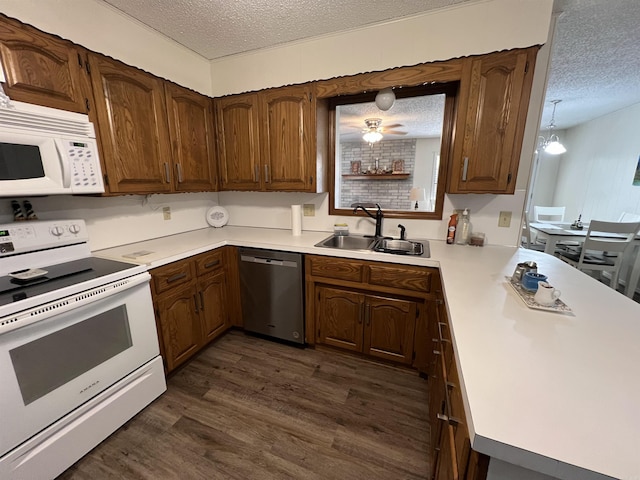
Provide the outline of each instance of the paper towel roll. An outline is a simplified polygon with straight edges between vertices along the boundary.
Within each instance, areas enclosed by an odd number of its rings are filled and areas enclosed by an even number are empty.
[[[300,236],[302,233],[302,205],[291,205],[291,222],[292,234],[295,236]]]

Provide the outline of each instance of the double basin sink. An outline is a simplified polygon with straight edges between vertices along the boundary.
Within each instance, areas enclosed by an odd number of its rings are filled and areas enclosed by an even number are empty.
[[[356,235],[333,235],[314,245],[317,247],[351,250],[364,250],[401,255],[409,255],[429,257],[429,247],[428,242],[419,242],[406,240],[387,238],[378,238]]]

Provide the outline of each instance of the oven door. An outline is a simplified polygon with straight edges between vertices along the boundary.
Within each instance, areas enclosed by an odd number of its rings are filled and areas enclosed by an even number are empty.
[[[82,294],[82,298],[92,298],[89,303],[78,302],[81,306],[60,313],[53,307],[51,316],[0,335],[0,383],[2,390],[0,397],[0,414],[2,426],[0,434],[0,456],[89,400],[159,354],[159,350],[149,283],[150,274],[144,273],[127,279],[128,287],[103,297],[104,286]],[[45,305],[37,308],[39,312],[48,311]]]

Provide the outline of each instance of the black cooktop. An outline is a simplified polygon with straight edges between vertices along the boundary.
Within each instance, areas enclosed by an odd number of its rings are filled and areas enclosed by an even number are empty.
[[[82,259],[40,268],[47,271],[47,275],[28,281],[23,281],[7,276],[0,277],[0,307],[15,302],[47,293],[59,289],[136,267],[138,265],[94,257],[88,257]]]

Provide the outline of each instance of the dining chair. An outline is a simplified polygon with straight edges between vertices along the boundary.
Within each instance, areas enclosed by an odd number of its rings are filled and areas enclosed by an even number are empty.
[[[565,211],[565,207],[554,207],[534,206],[534,222],[541,223],[561,223],[564,221]]]
[[[640,221],[634,222],[610,222],[591,220],[587,234],[581,247],[578,251],[574,250],[569,250],[557,253],[560,259],[582,271],[597,271],[601,273],[607,271],[611,273],[610,287],[617,291],[620,270],[624,254],[640,230]]]
[[[640,214],[631,213],[627,212],[622,212],[618,220],[618,222],[636,222],[640,221]]]
[[[528,212],[525,211],[523,218],[521,238],[521,246],[527,249],[538,251],[544,251],[546,245],[542,244],[537,244],[532,242],[531,233],[528,217]]]

